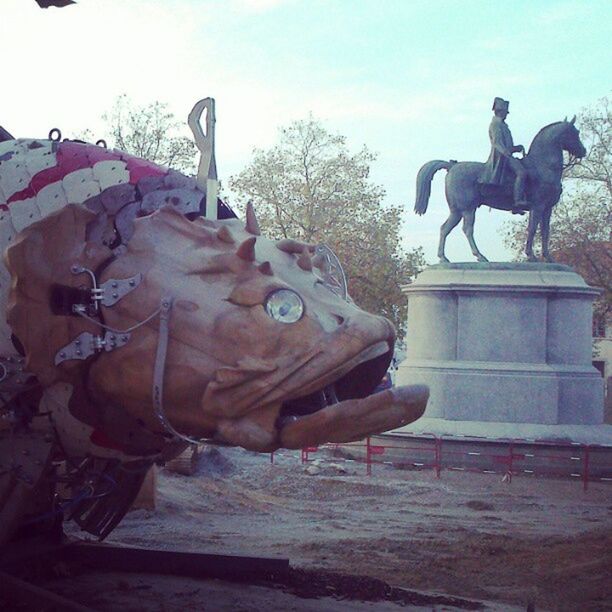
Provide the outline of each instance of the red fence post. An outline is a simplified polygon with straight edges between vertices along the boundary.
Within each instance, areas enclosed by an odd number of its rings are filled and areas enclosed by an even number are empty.
[[[440,480],[442,464],[441,466],[442,443],[442,439],[436,436],[434,437],[435,447],[435,466],[436,478]]]
[[[513,470],[513,462],[514,454],[513,452],[514,446],[513,442],[510,442],[509,447],[509,454],[508,469],[507,473],[508,477],[508,483],[511,484],[512,480],[513,473],[512,468]]]
[[[589,445],[585,445],[584,448],[583,472],[583,489],[585,493],[588,489],[589,473]]]

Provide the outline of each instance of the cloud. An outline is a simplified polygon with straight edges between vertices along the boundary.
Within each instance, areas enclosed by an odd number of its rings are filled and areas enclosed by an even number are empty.
[[[283,5],[287,5],[294,0],[231,0],[228,7],[234,12],[248,14],[258,14],[267,12],[275,9]]]
[[[556,24],[563,22],[572,21],[577,18],[582,17],[585,11],[585,5],[581,3],[573,1],[562,3],[557,3],[552,6],[547,6],[539,10],[536,14],[536,19],[540,22],[547,24]],[[538,6],[536,3],[534,6]]]

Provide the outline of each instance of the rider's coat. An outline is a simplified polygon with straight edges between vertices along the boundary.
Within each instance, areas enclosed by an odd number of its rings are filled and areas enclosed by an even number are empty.
[[[511,157],[514,144],[510,129],[501,117],[494,116],[489,127],[489,136],[491,144],[491,151],[481,178],[479,182],[493,184],[501,184],[506,180],[512,177],[513,175],[508,158]]]

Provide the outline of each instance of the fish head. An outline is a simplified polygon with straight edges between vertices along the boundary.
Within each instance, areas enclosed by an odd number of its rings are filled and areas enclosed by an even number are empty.
[[[414,388],[410,400],[397,389],[382,393],[377,402],[359,402],[370,395],[389,367],[395,342],[395,328],[386,318],[365,312],[346,296],[330,273],[330,262],[313,246],[293,241],[274,241],[252,232],[238,219],[212,221],[200,217],[191,221],[167,206],[137,221],[126,251],[104,271],[104,278],[124,278],[140,273],[145,277],[139,288],[103,314],[113,328],[123,328],[152,314],[164,298],[171,303],[168,326],[168,348],[163,368],[165,410],[175,430],[262,452],[282,447],[298,448],[323,441],[358,439],[369,433],[403,425],[421,415],[427,399],[426,389]],[[129,344],[115,352],[102,355],[93,365],[90,375],[92,388],[150,422],[154,415],[151,405],[151,383],[161,332],[154,320],[132,334]]]
[[[262,235],[251,206],[247,207],[245,224],[220,204],[224,218],[212,220],[199,215],[205,195],[191,178],[123,153],[77,142],[22,141],[8,143],[1,171],[11,173],[14,192],[7,201],[13,225],[5,261],[12,283],[6,309],[9,330],[22,346],[26,368],[46,390],[58,382],[71,384],[70,414],[86,427],[80,435],[97,440],[108,439],[131,454],[158,453],[160,445],[181,435],[263,451],[361,439],[367,435],[405,425],[422,415],[429,395],[425,387],[396,387],[372,394],[394,355],[395,331],[388,319],[363,311],[348,296],[340,264],[328,249],[292,240],[271,240]],[[92,276],[100,288],[138,278],[138,285],[116,300],[101,300],[87,319],[78,308],[58,312],[51,297],[59,286],[61,300],[80,299],[91,291]],[[73,358],[61,357],[86,332],[93,350]],[[35,176],[17,176],[23,168],[32,168]],[[116,333],[128,340],[114,346]]]

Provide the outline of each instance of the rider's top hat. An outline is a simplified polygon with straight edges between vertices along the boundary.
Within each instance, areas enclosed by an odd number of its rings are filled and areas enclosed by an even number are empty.
[[[493,104],[492,110],[494,111],[499,110],[503,110],[507,112],[509,112],[509,101],[503,99],[499,97],[495,97]]]

